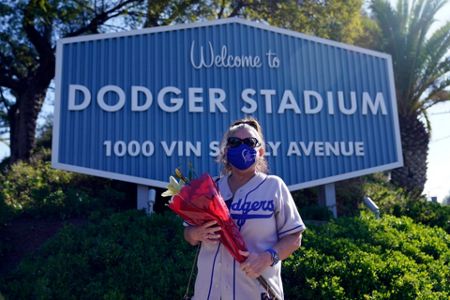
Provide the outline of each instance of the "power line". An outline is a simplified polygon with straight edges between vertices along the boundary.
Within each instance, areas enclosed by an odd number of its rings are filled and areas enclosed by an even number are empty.
[[[439,142],[440,141],[450,138],[450,135],[446,136],[445,136],[431,141],[431,143]]]
[[[430,115],[436,115],[449,114],[450,112],[450,111],[442,111],[444,112],[440,112],[430,113]]]

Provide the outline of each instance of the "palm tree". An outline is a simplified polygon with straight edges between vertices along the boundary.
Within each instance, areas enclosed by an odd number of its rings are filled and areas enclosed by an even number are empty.
[[[375,20],[381,31],[380,50],[392,55],[400,124],[404,163],[404,167],[393,170],[390,177],[393,183],[416,195],[420,195],[423,191],[426,178],[428,147],[431,129],[427,113],[427,109],[439,102],[450,100],[450,94],[448,88],[450,84],[450,21],[430,35],[430,29],[435,20],[436,13],[446,4],[447,0],[412,0],[398,0],[395,10],[387,0],[372,0],[371,6]]]

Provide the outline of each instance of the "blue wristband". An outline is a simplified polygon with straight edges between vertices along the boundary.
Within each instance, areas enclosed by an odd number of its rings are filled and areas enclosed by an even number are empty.
[[[271,265],[272,267],[278,263],[280,261],[279,256],[277,252],[277,251],[272,248],[268,248],[270,249],[265,250],[270,253],[272,259],[272,263]]]

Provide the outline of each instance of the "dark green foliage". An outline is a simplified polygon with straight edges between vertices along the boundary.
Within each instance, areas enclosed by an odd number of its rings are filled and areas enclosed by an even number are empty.
[[[46,122],[41,125],[37,128],[36,144],[32,152],[31,161],[41,161],[50,162],[51,160],[52,135],[53,123],[52,116],[45,116]]]
[[[301,215],[304,220],[310,220],[327,221],[334,217],[333,216],[330,210],[326,207],[315,205],[309,205],[311,206],[306,206],[299,209]]]
[[[301,1],[293,0],[286,0],[284,1],[236,1],[239,3],[249,3],[248,8],[243,11],[244,16],[248,16],[252,19],[263,20],[269,24],[325,38],[341,41],[347,43],[353,44],[362,33],[361,12],[363,1],[359,0],[337,1],[328,1],[306,0]]]
[[[13,165],[4,175],[0,175],[0,194],[6,204],[16,212],[37,217],[54,217],[62,219],[66,219],[71,217],[88,216],[93,210],[116,209],[126,206],[126,197],[124,192],[114,187],[112,181],[72,173],[54,169],[51,167],[49,162],[37,161],[31,164],[19,162]]]
[[[358,209],[359,205],[362,201],[364,196],[363,185],[363,178],[359,177],[360,178],[356,178],[338,182],[335,184],[336,194],[336,201],[337,207],[338,217],[349,216],[356,216],[360,214]]]
[[[413,199],[406,196],[402,189],[396,188],[389,184],[378,180],[373,180],[363,185],[366,192],[371,198],[379,206],[382,213],[389,214],[400,217],[401,216],[407,216],[411,218],[416,222],[431,226],[437,226],[443,228],[448,233],[450,233],[450,206],[441,205],[438,203],[427,201],[424,197]]]
[[[2,230],[5,226],[14,216],[14,212],[10,207],[6,205],[2,196],[0,192],[0,233],[1,235]],[[2,257],[7,250],[9,250],[9,245],[6,243],[0,243],[0,258]]]
[[[182,238],[183,227],[179,218],[172,215],[154,215],[147,217],[143,212],[129,211],[112,215],[106,219],[94,221],[81,228],[66,227],[34,256],[22,262],[18,270],[0,283],[0,288],[7,299],[181,299],[184,293],[196,249],[188,244]]]
[[[446,233],[450,233],[450,206],[443,206],[437,203],[432,202],[422,199],[417,201],[407,201],[407,203],[401,203],[393,208],[392,214],[398,216],[405,215],[410,217],[416,221],[430,226],[437,226],[442,228],[448,232]]]
[[[329,209],[325,207],[324,200],[325,198],[323,185],[293,192],[292,195],[297,206],[298,207],[303,218],[307,220],[328,220],[333,217]],[[362,178],[356,178],[335,183],[336,198],[337,212],[339,217],[346,216],[355,216],[359,214],[358,206],[362,201],[364,194]]]
[[[193,259],[194,249],[183,240],[181,220],[171,214],[153,215],[150,219],[141,212],[132,211],[111,215],[111,210],[127,207],[123,190],[116,190],[111,181],[51,169],[49,163],[38,162],[31,164],[15,164],[1,179],[0,204],[0,221],[6,222],[13,216],[11,206],[24,213],[39,217],[54,216],[62,218],[91,215],[91,222],[79,228],[68,226],[36,253],[21,263],[15,272],[11,273],[0,280],[0,290],[9,299],[179,299],[183,294]],[[287,299],[447,299],[450,294],[450,237],[442,228],[424,226],[417,223],[439,226],[448,230],[448,208],[420,200],[412,201],[407,199],[402,191],[372,176],[362,184],[363,190],[375,200],[382,210],[383,218],[378,221],[362,212],[362,217],[340,218],[318,227],[310,224],[304,235],[303,248],[284,262],[283,280]],[[296,200],[309,205],[299,207],[304,219],[330,220],[330,214],[326,208],[310,205],[312,198],[317,196],[314,190],[295,195]],[[339,189],[339,197],[357,200],[360,188],[348,187]],[[397,218],[388,214],[406,214],[414,218]],[[0,254],[6,250],[0,246]]]
[[[297,207],[301,208],[302,207],[317,205],[319,194],[319,187],[311,187],[313,188],[309,188],[296,191],[292,192],[292,195]]]
[[[304,220],[316,220],[325,221],[331,219],[332,215],[328,208],[325,207],[318,204],[319,190],[318,186],[311,188],[300,190],[292,192],[292,195],[301,215]]]
[[[8,299],[180,299],[183,295],[194,256],[195,248],[190,246],[183,240],[181,220],[172,214],[153,215],[149,218],[140,212],[130,211],[109,216],[105,219],[99,218],[81,228],[66,227],[34,255],[22,262],[18,269],[0,282],[0,289]],[[406,217],[398,218],[386,215],[378,221],[367,214],[359,218],[341,218],[317,227],[309,224],[304,236],[302,248],[282,263],[285,299],[447,299],[450,294],[450,236],[441,229],[421,225]]]
[[[450,292],[449,280],[450,276],[450,236],[441,229],[423,226],[406,217],[400,218],[385,216],[381,221],[364,215],[360,218],[340,218],[324,226],[316,227],[310,225],[304,235],[303,248],[284,262],[283,279],[285,283],[286,299],[434,299],[448,299]]]
[[[10,208],[12,207],[7,206],[5,202],[4,201],[2,194],[0,192],[0,229],[10,220],[12,219],[14,214],[13,209]]]

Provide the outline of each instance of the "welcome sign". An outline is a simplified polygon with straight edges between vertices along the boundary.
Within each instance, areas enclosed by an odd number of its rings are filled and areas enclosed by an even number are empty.
[[[53,136],[52,165],[57,168],[165,188],[168,178],[176,167],[186,167],[190,162],[198,173],[219,174],[220,170],[215,160],[219,152],[220,139],[232,121],[250,115],[258,119],[263,127],[266,140],[266,149],[271,173],[281,176],[292,190],[331,182],[402,166],[400,138],[391,60],[389,55],[239,19],[229,19],[196,24],[155,28],[131,32],[86,36],[59,40],[57,48],[55,122]]]

